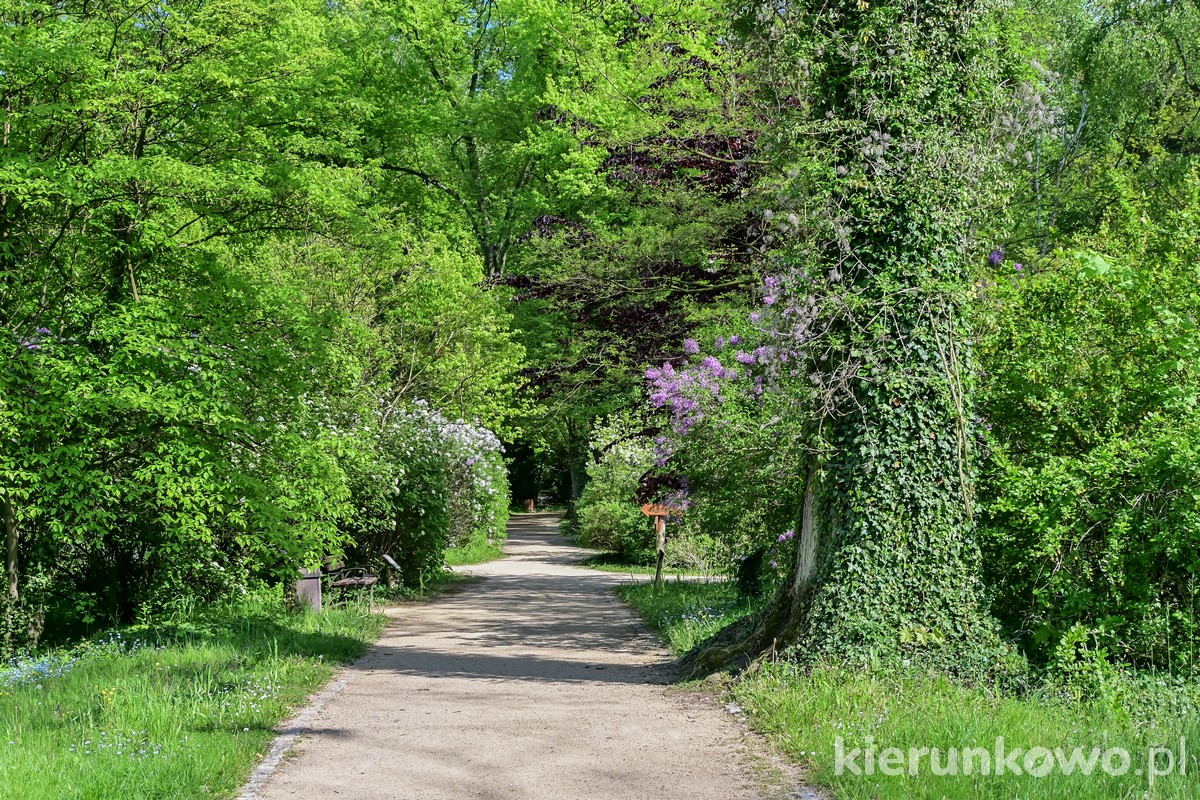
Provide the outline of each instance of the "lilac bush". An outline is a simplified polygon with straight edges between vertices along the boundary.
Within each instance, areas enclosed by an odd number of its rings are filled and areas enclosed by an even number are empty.
[[[447,500],[450,517],[449,545],[456,547],[479,541],[493,542],[503,537],[508,513],[507,471],[503,458],[503,448],[495,433],[482,426],[459,419],[452,422],[441,418],[436,424],[442,444],[449,489]]]
[[[775,299],[734,323],[734,330],[715,328],[697,332],[695,349],[684,343],[680,357],[645,372],[648,404],[664,415],[665,423],[654,441],[656,470],[663,488],[654,499],[685,509],[678,536],[708,543],[711,563],[732,570],[741,570],[746,563],[770,565],[772,583],[781,578],[786,564],[767,551],[782,546],[778,538],[795,525],[801,482],[794,477],[806,416],[796,407],[797,393],[806,391],[803,386],[781,392],[783,380],[796,384],[790,367],[795,361],[785,345],[777,340],[770,327],[775,316],[787,307],[780,280],[774,277],[762,287],[763,296]],[[764,557],[748,559],[759,550]]]
[[[346,460],[351,472],[351,496],[355,510],[346,527],[353,544],[370,559],[390,555],[401,563],[403,582],[417,586],[428,576],[442,569],[444,548],[474,541],[493,541],[503,537],[508,513],[507,475],[501,445],[494,433],[478,424],[459,419],[451,420],[422,400],[381,409],[373,425],[359,428],[356,445],[357,458]]]

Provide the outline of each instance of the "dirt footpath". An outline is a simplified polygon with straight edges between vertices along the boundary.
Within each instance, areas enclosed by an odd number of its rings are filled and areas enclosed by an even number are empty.
[[[481,578],[461,591],[425,604],[404,607],[376,645],[346,672],[347,685],[309,721],[296,746],[261,786],[249,787],[243,797],[450,800],[469,798],[551,800],[735,800],[762,797],[770,779],[739,724],[710,697],[668,689],[670,656],[611,591],[623,577],[571,566],[585,554],[558,535],[556,515],[518,515],[511,524],[506,560],[465,569]]]

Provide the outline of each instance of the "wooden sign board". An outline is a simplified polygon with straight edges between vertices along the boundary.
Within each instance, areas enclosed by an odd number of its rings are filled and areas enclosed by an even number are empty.
[[[641,511],[647,516],[656,517],[679,516],[683,516],[683,510],[675,507],[672,507],[661,504],[646,504],[641,507]]]

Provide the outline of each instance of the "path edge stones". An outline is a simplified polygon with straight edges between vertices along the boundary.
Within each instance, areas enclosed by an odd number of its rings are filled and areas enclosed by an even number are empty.
[[[291,749],[302,734],[307,731],[312,720],[318,714],[351,683],[353,676],[353,664],[342,668],[323,689],[313,696],[299,713],[284,721],[268,752],[258,763],[236,796],[237,800],[257,800],[261,789],[275,772],[285,756]]]

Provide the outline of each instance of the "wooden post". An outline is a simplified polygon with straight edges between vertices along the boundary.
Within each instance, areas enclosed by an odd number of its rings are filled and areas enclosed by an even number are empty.
[[[663,569],[665,558],[665,529],[666,517],[662,516],[654,516],[657,541],[656,571],[654,582],[655,587],[659,587],[662,582]]]
[[[319,612],[322,608],[321,570],[301,570],[299,579],[297,580],[295,589],[297,602],[301,608],[306,608]]]
[[[666,518],[671,515],[680,516],[684,512],[680,509],[659,504],[645,504],[641,509],[643,513],[654,519],[656,538],[656,571],[654,581],[656,587],[661,586],[663,569],[665,558],[666,534]]]

